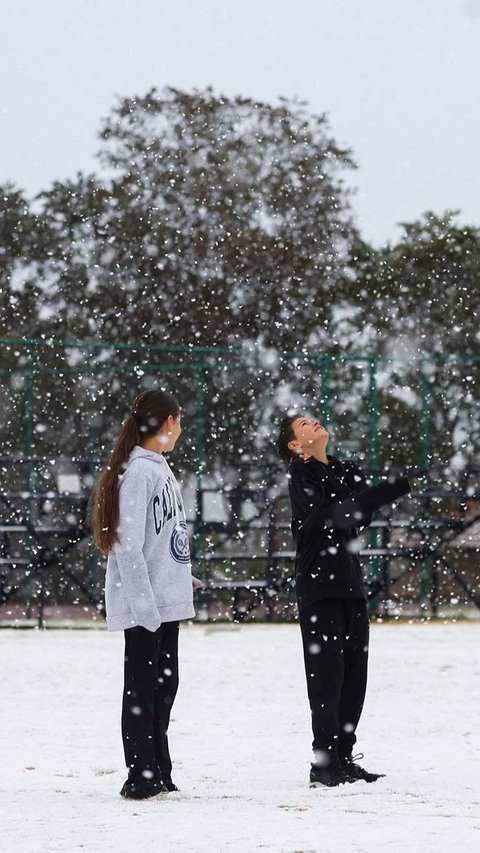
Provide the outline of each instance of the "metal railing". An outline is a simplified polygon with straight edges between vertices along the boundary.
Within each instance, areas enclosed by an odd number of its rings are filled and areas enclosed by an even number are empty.
[[[292,561],[291,548],[275,548],[275,539],[285,528],[272,523],[271,515],[285,472],[267,467],[261,475],[264,489],[262,517],[265,546],[261,556],[250,548],[236,549],[235,538],[241,531],[239,520],[216,521],[216,535],[221,530],[230,553],[223,557],[205,546],[205,539],[212,527],[204,512],[205,478],[212,466],[206,447],[206,431],[210,416],[206,405],[210,386],[224,369],[240,376],[247,371],[266,371],[277,378],[297,372],[310,375],[318,386],[317,401],[320,415],[327,428],[336,416],[332,370],[353,365],[359,366],[366,398],[367,429],[364,462],[374,482],[381,474],[379,451],[379,425],[382,414],[379,398],[379,374],[389,366],[406,361],[379,356],[361,356],[308,352],[266,352],[258,347],[197,347],[157,344],[118,344],[94,341],[16,339],[0,339],[0,352],[3,356],[0,373],[3,384],[14,383],[19,400],[18,418],[10,426],[0,423],[5,436],[4,447],[13,446],[17,451],[3,457],[3,514],[0,518],[0,535],[4,550],[0,558],[0,572],[6,573],[8,564],[24,570],[22,584],[28,613],[32,612],[33,578],[44,577],[38,588],[44,588],[48,573],[59,560],[84,597],[101,607],[95,557],[89,551],[87,580],[69,564],[72,552],[87,538],[84,519],[73,525],[39,523],[39,507],[51,492],[42,492],[37,481],[38,467],[52,462],[38,455],[37,419],[42,418],[45,389],[55,389],[59,382],[86,378],[94,388],[114,378],[135,376],[135,385],[160,376],[189,377],[193,415],[192,451],[194,456],[195,507],[191,522],[194,556],[203,559],[206,567],[239,564],[263,567],[249,579],[229,574],[206,578],[212,592],[232,589],[237,606],[241,590],[255,587],[264,600],[266,616],[273,613],[274,590],[281,592],[280,569]],[[480,357],[464,355],[446,356],[434,355],[417,358],[418,394],[419,454],[410,473],[420,478],[418,495],[423,501],[423,518],[421,532],[430,533],[435,525],[447,532],[449,523],[447,516],[437,524],[433,511],[436,498],[456,502],[473,499],[471,493],[452,488],[438,492],[432,485],[432,365],[463,365],[466,372],[479,363]],[[377,521],[371,529],[364,555],[368,560],[374,607],[391,585],[393,561],[408,558],[414,566],[420,566],[420,598],[423,607],[436,608],[434,552],[426,548],[392,547],[391,532],[402,528],[403,522],[393,519],[389,522]],[[98,462],[91,454],[87,459],[78,454],[71,464],[88,468],[93,478]],[[16,506],[12,517],[5,521],[6,501]],[[15,541],[21,553],[9,554],[8,539]],[[251,471],[244,478],[258,488],[258,477]],[[85,484],[77,501],[85,504],[89,489]],[[469,588],[463,592],[476,604],[476,591]],[[420,517],[412,519],[411,528],[419,530]],[[245,530],[252,531],[256,525],[244,522]],[[93,363],[85,363],[85,357],[93,358]]]

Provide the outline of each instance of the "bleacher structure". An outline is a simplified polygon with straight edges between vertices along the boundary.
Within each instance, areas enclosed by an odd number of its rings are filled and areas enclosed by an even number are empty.
[[[393,510],[378,515],[365,536],[359,553],[366,568],[372,612],[385,617],[422,612],[435,617],[461,602],[480,608],[479,580],[480,512],[480,468],[471,467],[463,472],[457,489],[416,489]],[[212,619],[229,618],[239,622],[249,618],[275,620],[294,617],[294,547],[290,533],[288,496],[282,483],[284,472],[269,470],[261,486],[201,487],[197,496],[197,510],[190,523],[194,572],[202,578],[206,588],[197,595],[197,606],[204,617]],[[33,618],[40,627],[54,604],[65,602],[94,607],[100,615],[103,611],[103,561],[93,552],[87,520],[88,488],[75,493],[32,493],[29,518],[24,514],[25,498],[24,493],[0,494],[0,605],[22,601],[26,620]],[[221,508],[216,519],[206,506],[212,496]],[[69,524],[51,524],[51,516],[69,518]],[[439,502],[450,508],[448,514],[438,514]],[[49,501],[49,514],[42,514],[42,504]],[[21,464],[21,460],[7,460],[9,464]]]
[[[3,378],[22,374],[20,401],[23,418],[23,452],[0,456],[0,624],[48,624],[51,614],[70,607],[103,616],[104,561],[93,549],[88,523],[88,501],[101,459],[68,456],[67,447],[53,456],[36,455],[34,408],[42,405],[34,393],[35,377],[56,378],[57,368],[42,357],[43,348],[91,352],[95,343],[0,341],[14,363],[3,370]],[[185,369],[194,369],[197,382],[195,393],[195,446],[199,464],[186,485],[191,497],[189,516],[194,573],[202,578],[206,588],[195,595],[200,618],[246,620],[250,619],[279,620],[294,617],[294,547],[290,532],[286,473],[281,463],[241,464],[241,476],[219,481],[208,470],[203,448],[206,415],[202,405],[208,358],[217,361],[231,357],[231,352],[198,350],[183,353]],[[389,472],[408,475],[414,490],[394,508],[378,514],[362,538],[360,554],[366,571],[372,613],[382,618],[449,615],[480,610],[480,467],[470,463],[449,476],[429,463],[428,396],[423,397],[421,459],[418,467]],[[390,473],[379,467],[375,444],[377,418],[374,359],[363,359],[369,374],[369,451],[361,463],[373,483]],[[330,363],[324,355],[312,359],[323,380],[322,417],[328,421],[328,384]],[[159,372],[159,365],[144,362],[156,348],[124,347],[128,353],[141,351],[143,372]],[[64,358],[61,376],[88,374],[87,366],[75,364],[69,368]],[[124,364],[115,364],[111,371],[127,371]]]

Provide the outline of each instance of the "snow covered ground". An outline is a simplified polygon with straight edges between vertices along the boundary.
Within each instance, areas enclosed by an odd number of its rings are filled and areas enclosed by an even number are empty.
[[[185,626],[181,633],[181,683],[171,728],[171,748],[175,760],[174,777],[182,791],[136,804],[117,796],[124,777],[119,726],[123,637],[102,630],[0,631],[2,694],[0,713],[0,848],[6,853],[20,851],[110,853],[168,851],[314,851],[324,853],[407,851],[480,851],[480,747],[478,729],[480,706],[480,623],[372,625],[370,680],[366,704],[358,734],[365,767],[386,772],[388,777],[371,786],[361,782],[335,789],[310,790],[307,783],[311,740],[298,625]]]

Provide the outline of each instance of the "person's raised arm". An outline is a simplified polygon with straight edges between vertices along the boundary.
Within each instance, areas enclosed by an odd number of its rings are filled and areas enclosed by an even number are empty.
[[[302,511],[296,523],[292,528],[295,538],[300,535],[307,538],[317,532],[319,527],[342,530],[358,525],[366,526],[373,512],[409,493],[411,489],[407,478],[402,477],[380,483],[376,486],[364,488],[352,497],[325,506],[325,498],[315,491],[314,483],[309,483],[308,477],[303,477],[298,475],[292,479],[290,489],[296,500],[296,505],[301,507]],[[364,479],[358,485],[364,485]]]
[[[355,495],[334,506],[332,514],[332,527],[339,529],[344,529],[356,524],[363,524],[364,520],[371,517],[372,513],[378,510],[382,507],[393,503],[400,498],[411,492],[411,487],[407,477],[396,477],[362,490]]]

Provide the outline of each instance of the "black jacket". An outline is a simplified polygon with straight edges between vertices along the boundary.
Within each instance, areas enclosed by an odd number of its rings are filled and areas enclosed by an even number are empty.
[[[292,460],[289,470],[289,488],[292,511],[292,532],[297,546],[296,563],[296,587],[298,603],[300,610],[321,599],[334,597],[351,598],[367,598],[361,565],[357,554],[358,548],[357,531],[354,526],[337,526],[332,514],[340,502],[365,489],[366,480],[363,472],[354,461],[341,461],[337,458],[329,456],[329,464],[324,464],[313,458],[304,461],[297,457]],[[372,518],[364,516],[361,521],[362,527],[367,527]]]

